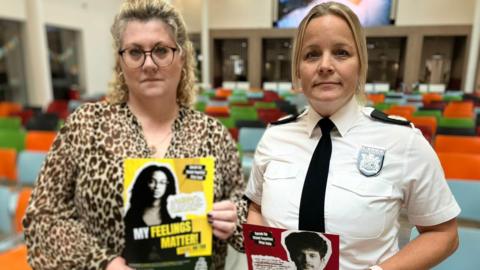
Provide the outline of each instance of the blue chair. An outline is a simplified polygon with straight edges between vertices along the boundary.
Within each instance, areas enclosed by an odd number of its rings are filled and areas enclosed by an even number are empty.
[[[12,248],[22,242],[23,238],[23,233],[19,233],[19,234],[15,232],[13,218],[14,220],[14,215],[17,205],[18,193],[11,191],[8,187],[0,186],[0,253],[4,252]]]
[[[12,221],[13,209],[12,202],[13,194],[8,187],[2,186],[0,186],[0,235],[5,236],[13,233],[13,226]],[[0,237],[3,238],[5,237]]]
[[[437,266],[432,269],[435,270],[450,270],[454,269],[469,270],[476,270],[480,269],[480,229],[474,228],[469,228],[459,227],[459,234],[460,244],[457,251],[443,262]]]
[[[38,176],[44,161],[46,157],[46,152],[28,151],[24,151],[19,153],[18,157],[17,166],[18,182],[22,185],[33,186]]]
[[[254,128],[247,127],[243,128],[240,128],[239,133],[239,143],[243,151],[242,162],[242,167],[244,175],[247,179],[249,176],[253,161],[253,154],[257,146],[265,131],[265,128]]]
[[[448,184],[460,207],[462,211],[458,217],[462,219],[470,220],[480,222],[480,181],[449,180],[448,179]]]
[[[243,128],[239,128],[239,144],[241,145],[244,152],[254,152],[256,148],[258,143],[262,137],[264,132],[265,132],[265,128],[254,128],[247,127]]]

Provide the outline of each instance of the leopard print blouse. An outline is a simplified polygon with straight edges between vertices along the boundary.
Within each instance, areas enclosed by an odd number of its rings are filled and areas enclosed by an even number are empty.
[[[128,157],[149,158],[151,154],[139,123],[126,104],[111,105],[105,102],[84,104],[71,115],[55,140],[38,178],[23,222],[28,253],[28,260],[34,269],[105,269],[108,263],[122,252],[124,245],[123,202],[122,198],[123,184],[123,160]],[[216,158],[214,194],[215,201],[229,199],[236,203],[239,216],[236,232],[228,241],[236,249],[241,250],[242,246],[241,224],[245,222],[246,210],[246,202],[241,198],[245,186],[236,146],[226,128],[213,118],[182,106],[173,126],[173,137],[166,154],[165,158],[179,158],[212,156]],[[216,269],[224,269],[227,246],[227,242],[215,238],[213,259]]]

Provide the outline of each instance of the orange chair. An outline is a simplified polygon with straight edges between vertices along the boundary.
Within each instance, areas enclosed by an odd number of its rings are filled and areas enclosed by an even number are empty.
[[[3,265],[2,269],[26,270],[32,270],[27,261],[27,250],[26,246],[22,244],[14,248],[2,253],[0,253],[0,265]]]
[[[445,173],[446,179],[455,179],[476,180],[480,181],[480,154],[453,153],[447,153],[439,152],[437,154],[439,158]]]
[[[409,119],[412,117],[412,113],[409,109],[398,107],[392,107],[386,110],[385,109],[385,113],[389,115],[394,115],[403,117],[407,119]]]
[[[16,169],[16,161],[17,153],[15,149],[5,148],[0,148],[0,179],[4,178],[7,180],[12,182],[12,183],[16,181],[17,176]]]
[[[429,126],[432,132],[432,136],[436,134],[437,126],[437,121],[436,117],[432,116],[411,116],[409,120],[416,126]]]
[[[454,118],[473,118],[475,117],[473,101],[464,101],[460,102],[449,102],[445,108],[443,112],[443,116],[445,117]]]
[[[22,107],[20,104],[13,102],[0,102],[0,116],[1,116],[5,117],[18,112],[22,111]]]
[[[22,220],[25,214],[32,191],[32,188],[28,187],[25,187],[20,190],[18,194],[17,205],[16,210],[14,216],[14,227],[16,232],[19,233],[23,232],[23,229]]]
[[[222,88],[218,88],[215,92],[215,97],[220,98],[228,98],[231,94],[232,96],[232,90],[230,89]]]
[[[228,106],[211,106],[207,105],[207,106],[205,109],[205,113],[208,115],[215,117],[227,117],[231,114],[229,112],[230,110]]]
[[[52,131],[27,131],[26,135],[25,144],[25,150],[38,151],[49,151],[50,148],[56,136],[56,132]]]
[[[476,154],[480,155],[480,137],[472,136],[466,136],[444,135],[438,135],[435,139],[434,148],[436,152],[463,153]],[[480,171],[480,168],[476,169]]]
[[[426,93],[422,95],[422,100],[425,106],[426,105],[435,102],[441,101],[443,100],[443,96],[441,94],[435,93]]]
[[[385,99],[385,98],[384,94],[368,94],[367,97],[367,99],[371,101],[374,105],[379,103],[383,103]]]

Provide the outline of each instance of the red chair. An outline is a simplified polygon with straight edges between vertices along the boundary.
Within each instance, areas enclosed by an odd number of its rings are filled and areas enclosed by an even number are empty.
[[[21,118],[22,124],[24,126],[25,126],[29,119],[34,115],[34,111],[30,109],[25,109],[21,111],[12,112],[11,111],[10,116],[16,116]]]
[[[281,99],[277,92],[272,91],[268,90],[265,90],[264,93],[264,97],[263,95],[262,101],[267,102],[274,102]]]
[[[273,122],[286,115],[285,113],[280,110],[281,109],[275,108],[277,109],[258,109],[257,111],[259,119],[266,124]]]
[[[238,142],[238,138],[239,134],[238,128],[230,128],[228,129],[233,139]]]
[[[68,109],[68,101],[64,100],[53,100],[48,106],[46,112],[49,113],[53,113],[57,114],[59,118],[64,119],[66,119],[69,114]]]

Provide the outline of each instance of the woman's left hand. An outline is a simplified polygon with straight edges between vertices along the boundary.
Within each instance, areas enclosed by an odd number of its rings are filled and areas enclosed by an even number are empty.
[[[208,220],[211,225],[213,229],[213,233],[216,237],[220,239],[225,240],[230,237],[233,233],[236,227],[237,219],[237,210],[235,204],[231,201],[224,200],[226,201],[215,202],[213,205],[213,209],[208,215]]]

